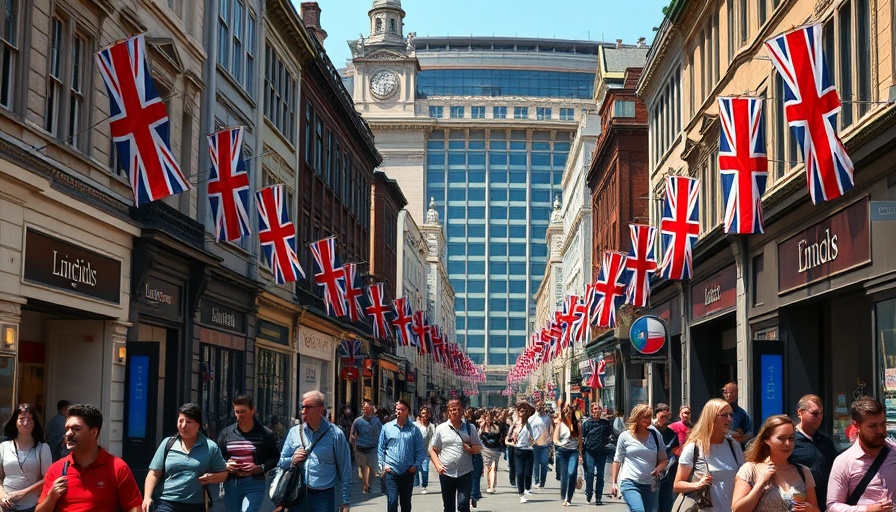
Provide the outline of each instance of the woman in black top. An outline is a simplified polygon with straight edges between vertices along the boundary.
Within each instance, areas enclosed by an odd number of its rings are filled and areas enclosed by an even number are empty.
[[[487,492],[492,494],[496,493],[498,465],[504,445],[503,440],[504,435],[500,426],[495,422],[491,411],[486,411],[481,415],[479,435],[483,445],[482,453],[484,466],[486,474]]]

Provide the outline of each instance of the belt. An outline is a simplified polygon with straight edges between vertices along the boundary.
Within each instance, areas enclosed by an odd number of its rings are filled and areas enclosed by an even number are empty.
[[[375,446],[370,446],[368,447],[356,447],[357,450],[363,452],[367,452],[377,447]]]
[[[335,489],[332,487],[324,489],[314,489],[308,488],[307,490],[307,494],[311,495],[324,493],[325,492]]]

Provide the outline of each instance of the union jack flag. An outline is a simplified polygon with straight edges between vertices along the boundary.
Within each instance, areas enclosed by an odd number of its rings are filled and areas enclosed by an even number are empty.
[[[580,344],[590,340],[590,324],[588,320],[590,304],[587,295],[589,285],[586,285],[586,294],[577,299],[573,307],[573,315],[574,317],[571,336],[573,341]]]
[[[438,325],[432,325],[431,336],[433,349],[432,353],[434,362],[440,363],[443,361],[445,340],[444,339],[444,334],[441,327]]]
[[[422,310],[416,310],[413,315],[413,322],[412,329],[418,341],[418,352],[425,355],[426,354],[431,353],[431,328],[425,314]]]
[[[843,195],[854,187],[853,176],[854,167],[838,135],[836,117],[841,108],[841,102],[825,62],[821,25],[813,25],[795,29],[765,41],[773,62],[784,83],[784,98],[785,114],[795,137],[799,142],[803,150],[808,186],[813,203],[835,199]]]
[[[110,132],[119,154],[120,160],[127,172],[137,206],[191,189],[190,184],[182,173],[169,145],[170,124],[165,105],[156,90],[145,56],[145,41],[142,33],[98,51],[95,59],[106,86],[110,100]]]
[[[636,224],[630,224],[631,247],[625,265],[629,275],[629,281],[626,291],[627,301],[635,307],[647,307],[649,303],[650,291],[650,276],[657,270],[654,245],[656,230],[651,226]]]
[[[575,310],[575,305],[578,301],[577,295],[567,295],[564,300],[562,312],[558,312],[556,316],[557,322],[561,329],[561,340],[560,349],[561,351],[569,346],[571,340],[573,335],[573,326],[577,318]]]
[[[681,280],[690,278],[692,274],[692,247],[699,235],[700,230],[698,212],[699,180],[680,176],[668,176],[666,180],[666,199],[660,227],[662,238],[662,245],[664,249],[661,273],[662,278],[672,280]]]
[[[595,292],[597,296],[597,327],[615,327],[616,323],[615,317],[617,308],[624,302],[625,294],[626,261],[627,257],[624,253],[613,251],[605,251],[603,260],[595,286]]]
[[[590,359],[589,364],[592,370],[592,375],[589,381],[589,386],[594,389],[600,389],[605,387],[605,383],[604,381],[606,370],[606,364],[605,360],[601,359],[597,361]]]
[[[366,315],[371,317],[372,332],[374,337],[381,339],[390,338],[389,317],[395,316],[392,308],[385,299],[385,293],[383,287],[383,283],[377,283],[367,288],[368,296],[371,305],[365,308]]]
[[[211,165],[207,186],[208,197],[215,226],[216,241],[232,241],[250,233],[248,215],[249,178],[245,164],[240,157],[243,140],[243,127],[222,130],[208,136]]]
[[[341,359],[343,366],[357,366],[357,363],[365,357],[360,355],[361,341],[356,339],[351,340],[347,339],[342,339],[341,346],[344,355]]]
[[[718,97],[721,127],[720,146],[718,161],[721,177],[723,197],[725,201],[724,229],[726,233],[750,234],[763,233],[763,222],[761,199],[765,191],[768,178],[766,148],[764,132],[763,103],[762,98],[746,98]]]
[[[415,336],[412,329],[413,317],[411,307],[406,297],[402,297],[394,300],[395,317],[391,322],[395,329],[397,341],[400,346],[411,346],[415,345]]]
[[[352,322],[359,321],[363,310],[361,300],[364,294],[361,286],[359,286],[359,279],[357,275],[357,265],[354,263],[346,263],[342,268],[344,275],[344,297],[347,308],[347,313]]]
[[[327,314],[338,317],[346,315],[346,310],[343,293],[345,278],[345,274],[336,254],[335,237],[329,237],[309,244],[314,260],[314,282],[324,289],[324,303]]]
[[[277,284],[283,284],[296,281],[300,277],[304,280],[305,274],[294,249],[295,237],[295,228],[288,215],[288,207],[285,203],[285,196],[283,184],[260,189],[256,192],[257,200],[256,204],[259,214],[259,240]]]

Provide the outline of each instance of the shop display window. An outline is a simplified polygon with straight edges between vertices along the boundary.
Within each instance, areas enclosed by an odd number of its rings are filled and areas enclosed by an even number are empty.
[[[888,434],[891,438],[896,438],[896,299],[879,302],[875,305],[875,317],[876,321],[875,330],[879,355],[879,366],[882,373],[880,381],[883,389],[882,395],[886,411],[887,426]]]

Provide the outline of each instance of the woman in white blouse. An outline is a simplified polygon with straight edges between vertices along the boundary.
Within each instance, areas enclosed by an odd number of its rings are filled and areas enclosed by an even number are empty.
[[[0,506],[4,510],[31,511],[35,509],[44,481],[44,475],[53,461],[49,445],[44,442],[44,431],[31,404],[20,404],[13,412],[12,416],[4,427],[4,434],[10,440],[0,443],[0,465],[2,465],[2,490],[0,490]]]
[[[658,504],[658,480],[668,464],[668,460],[660,433],[652,425],[653,410],[649,405],[639,404],[634,407],[628,419],[628,428],[620,434],[612,467],[612,495],[617,496],[620,492],[631,512],[656,512]]]

